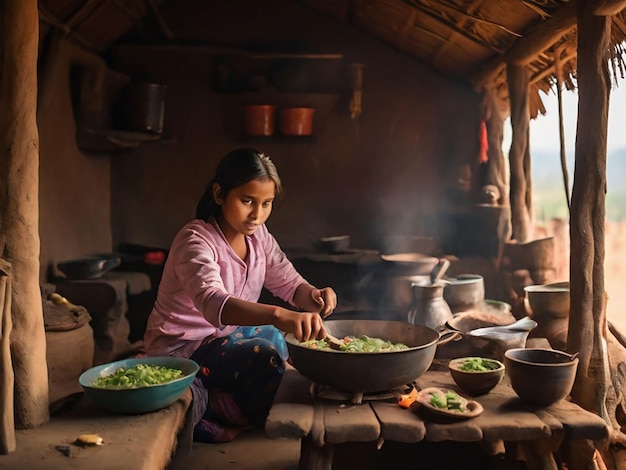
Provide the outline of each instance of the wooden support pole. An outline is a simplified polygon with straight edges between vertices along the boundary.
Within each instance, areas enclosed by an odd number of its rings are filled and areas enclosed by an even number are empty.
[[[529,73],[527,67],[507,65],[507,75],[511,109],[512,142],[509,154],[510,168],[510,198],[512,229],[512,238],[522,243],[528,241],[530,233],[530,208],[528,204],[529,182],[529,132],[530,116],[528,104],[529,94]]]
[[[489,109],[487,122],[488,152],[487,173],[485,183],[496,185],[500,191],[501,198],[497,204],[509,206],[509,199],[508,169],[502,147],[504,132],[504,118],[501,110],[502,106],[495,89],[491,88],[486,88],[483,92],[484,94],[485,106]]]
[[[36,121],[37,91],[38,17],[38,0],[3,0],[0,5],[0,228],[5,244],[3,256],[11,265],[13,282],[11,351],[15,380],[15,424],[17,428],[33,428],[45,423],[49,420],[48,405],[48,379],[46,359],[46,344],[39,279],[40,269],[39,210],[39,139]]]
[[[12,365],[10,347],[10,337],[12,328],[11,305],[11,290],[10,267],[9,263],[0,258],[0,454],[5,454],[12,452],[16,449],[15,427],[13,407],[14,403],[14,375]]]
[[[593,16],[594,0],[579,0],[578,39],[578,117],[575,152],[575,167],[571,206],[570,234],[571,244],[570,267],[570,311],[567,350],[579,352],[579,363],[576,380],[572,392],[573,400],[583,407],[600,415],[609,423],[606,408],[606,399],[610,382],[608,375],[607,330],[605,303],[604,274],[605,243],[606,155],[610,83],[608,60],[611,25],[610,18]]]
[[[561,59],[562,48],[555,52],[555,60],[556,80],[558,104],[559,127],[560,157],[563,179],[565,195],[568,211],[569,212],[571,210],[571,206],[569,190],[569,177],[567,165],[565,143],[564,121],[562,96],[563,70]]]

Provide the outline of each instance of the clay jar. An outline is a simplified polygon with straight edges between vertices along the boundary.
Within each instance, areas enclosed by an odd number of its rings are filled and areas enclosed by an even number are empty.
[[[252,105],[244,107],[244,127],[246,135],[251,136],[272,136],[275,132],[276,106],[272,105]]]
[[[519,397],[523,400],[541,406],[548,406],[566,397],[570,392],[574,383],[579,360],[575,356],[559,350],[536,348],[515,348],[505,352],[504,360],[506,372],[510,379],[512,387]]]
[[[569,317],[570,301],[569,281],[537,285],[532,285],[524,287],[525,296],[524,300],[526,308],[534,320],[539,321]]]
[[[438,262],[438,259],[421,253],[396,253],[380,255],[383,262],[381,272],[384,279],[383,282],[385,291],[382,300],[381,308],[390,309],[405,315],[413,301],[414,296],[412,288],[412,284],[430,280],[429,274]]]
[[[455,313],[466,311],[475,308],[483,302],[485,294],[484,280],[482,276],[473,274],[461,274],[454,278],[448,278],[449,284],[445,286],[443,295],[452,312]]]
[[[313,108],[295,107],[293,108],[287,108],[280,110],[278,123],[280,132],[282,135],[291,136],[310,136],[312,133],[314,110]]]
[[[443,297],[443,292],[446,281],[439,281],[433,284],[429,281],[412,283],[413,300],[408,311],[408,321],[413,324],[426,326],[437,330],[447,322],[453,319],[452,312]]]

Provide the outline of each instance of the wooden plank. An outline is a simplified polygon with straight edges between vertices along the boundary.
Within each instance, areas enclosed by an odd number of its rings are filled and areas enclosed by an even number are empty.
[[[320,446],[317,444],[312,436],[308,436],[302,439],[298,470],[332,470],[332,465],[334,450],[333,445],[326,445]]]
[[[288,365],[285,371],[280,385],[276,393],[274,400],[274,404],[282,403],[297,404],[308,404],[312,406],[313,401],[312,396],[312,382],[308,379],[304,377],[295,369],[292,366]]]
[[[267,437],[272,439],[281,438],[301,438],[308,435],[313,425],[314,409],[311,405],[281,403],[273,405],[265,422],[265,433]]]
[[[311,382],[289,366],[286,370],[265,423],[265,433],[268,438],[302,438],[310,433],[313,425],[314,415],[314,408],[310,392]]]
[[[547,422],[550,418],[559,422],[568,433],[568,437],[572,439],[588,439],[598,441],[606,440],[609,436],[609,429],[607,423],[597,415],[587,411],[575,404],[566,400],[562,400],[546,408],[537,410],[536,413],[541,419]]]
[[[336,444],[350,442],[367,442],[377,440],[380,435],[381,430],[381,426],[374,412],[367,402],[360,405],[348,405],[342,408],[340,403],[335,403],[326,401],[323,403],[324,417],[325,437],[326,443]]]
[[[492,391],[485,395],[475,398],[484,408],[483,413],[476,418],[444,424],[432,422],[426,422],[427,433],[425,438],[432,441],[451,440],[466,442],[482,440],[493,441],[501,440],[510,441],[541,439],[551,436],[552,432],[551,428],[533,412],[538,408],[522,402],[515,393],[508,382],[503,382],[495,387]],[[419,379],[420,386],[431,386],[454,390],[462,394],[447,372],[429,372]]]
[[[371,402],[370,404],[380,423],[381,427],[381,437],[386,440],[396,442],[409,443],[420,442],[425,438],[426,430],[424,421],[412,411],[409,409],[404,409],[394,403],[378,402]]]

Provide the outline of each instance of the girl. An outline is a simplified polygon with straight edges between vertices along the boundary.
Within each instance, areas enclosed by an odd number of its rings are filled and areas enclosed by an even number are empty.
[[[175,237],[166,262],[154,307],[149,317],[144,338],[146,353],[151,356],[170,355],[190,358],[200,364],[200,371],[191,388],[193,394],[194,440],[204,442],[226,442],[232,440],[243,427],[262,422],[268,413],[281,379],[288,353],[282,332],[292,333],[301,341],[324,338],[326,334],[322,319],[333,312],[338,298],[330,287],[319,289],[311,285],[296,271],[264,224],[270,215],[275,198],[280,195],[282,187],[276,168],[268,156],[253,149],[238,149],[227,154],[218,166],[215,177],[208,185],[197,206],[196,219],[186,224]],[[263,287],[302,311],[257,303]]]

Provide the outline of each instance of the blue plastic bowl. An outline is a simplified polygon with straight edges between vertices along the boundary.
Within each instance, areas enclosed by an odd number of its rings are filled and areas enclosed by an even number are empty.
[[[164,408],[178,399],[191,383],[199,369],[198,364],[192,360],[174,357],[162,356],[127,359],[113,362],[93,367],[82,373],[78,379],[85,392],[86,396],[98,407],[107,411],[123,414],[137,414],[151,412]],[[146,386],[141,388],[118,390],[95,388],[90,385],[98,378],[115,373],[120,367],[129,368],[138,364],[155,365],[183,370],[183,377],[163,384]]]

